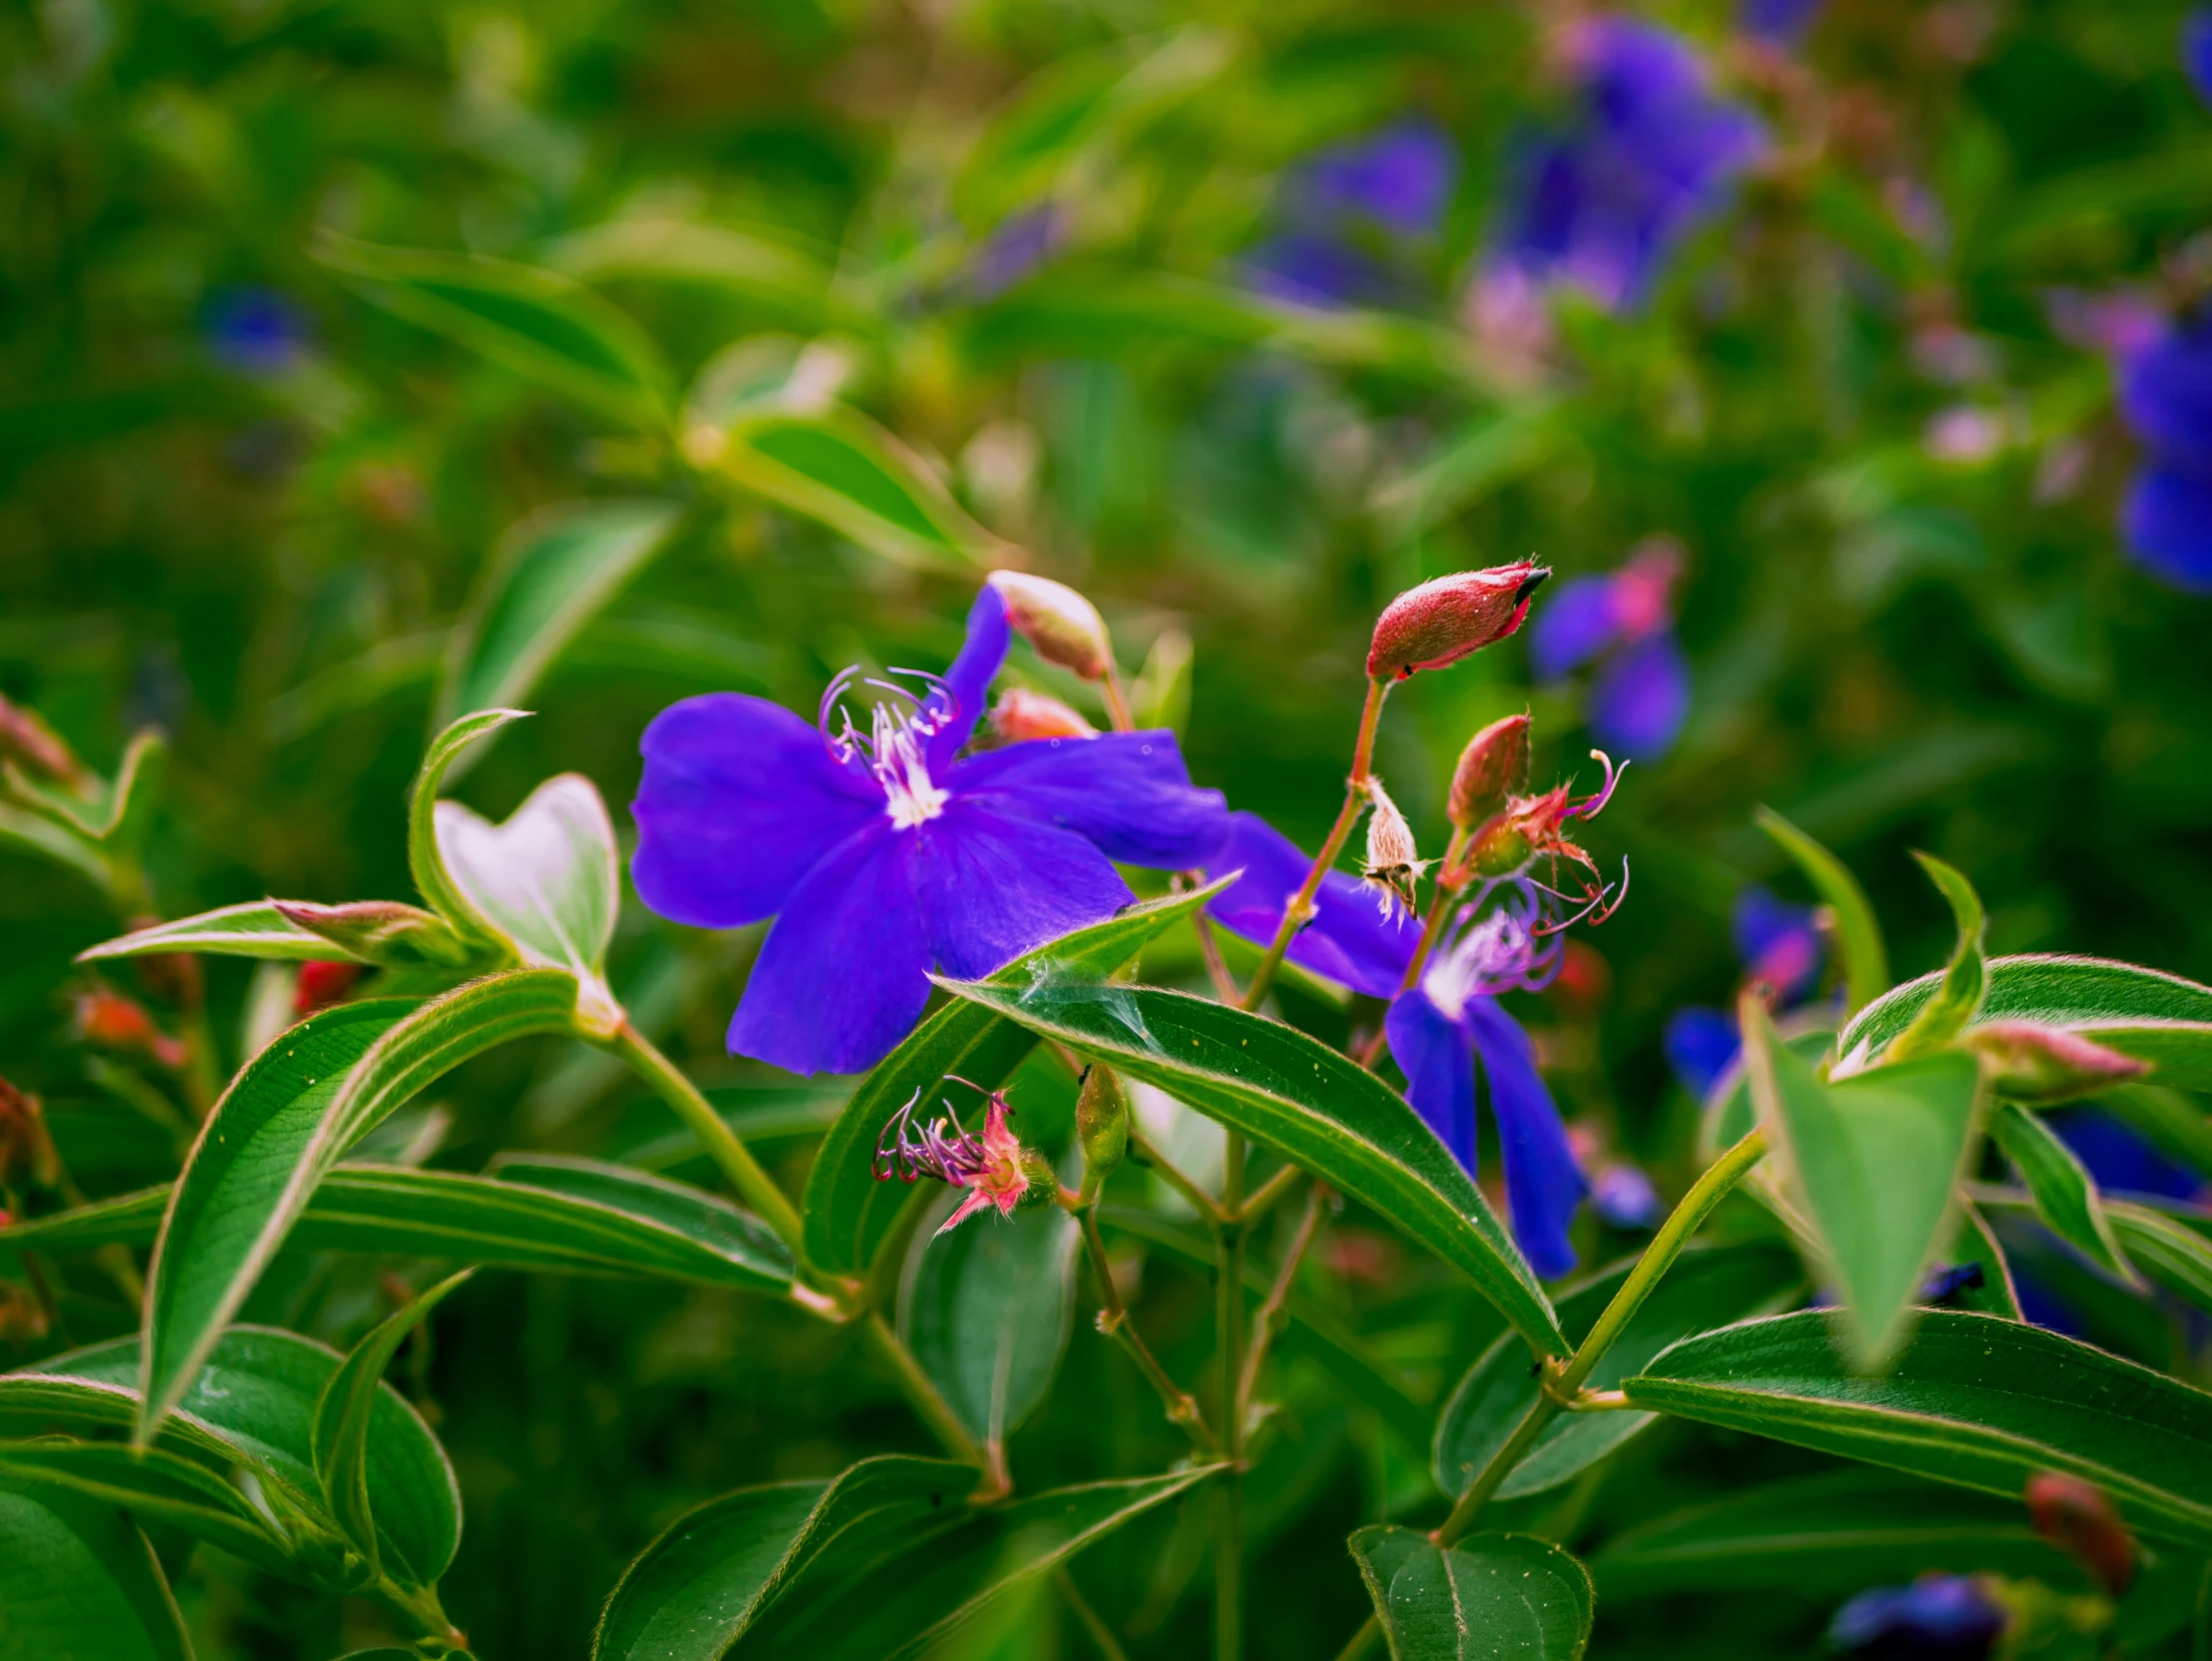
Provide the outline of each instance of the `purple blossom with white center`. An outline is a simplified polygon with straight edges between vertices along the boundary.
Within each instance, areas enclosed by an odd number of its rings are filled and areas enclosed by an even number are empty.
[[[987,585],[969,612],[966,644],[944,676],[897,671],[863,726],[836,705],[857,683],[851,670],[835,679],[814,725],[761,698],[725,692],[683,700],[658,715],[643,734],[644,774],[632,809],[640,835],[631,870],[639,897],[657,914],[691,926],[722,929],[774,918],[729,1029],[729,1050],[797,1072],[856,1072],[874,1065],[909,1032],[928,999],[930,971],[976,979],[1059,934],[1105,919],[1132,899],[1113,862],[1182,870],[1204,863],[1229,828],[1219,793],[1192,787],[1172,734],[1163,730],[1026,741],[964,755],[1011,635],[1002,598]]]
[[[2122,531],[2130,552],[2154,577],[2184,592],[2212,595],[2212,314],[2201,314],[2157,332],[2120,355],[2118,370],[2120,412],[2149,453],[2124,497]]]
[[[1841,1608],[1830,1626],[1829,1641],[1843,1654],[1870,1657],[1911,1657],[1918,1661],[1978,1661],[1990,1655],[2006,1624],[2007,1615],[1972,1576],[1929,1574],[1909,1585],[1876,1588],[1857,1594]]]
[[[1400,994],[1421,930],[1408,920],[1383,918],[1349,875],[1332,871],[1324,876],[1313,919],[1292,939],[1287,958],[1315,974],[1374,997],[1393,999],[1384,1027],[1391,1052],[1407,1080],[1406,1099],[1467,1170],[1476,1171],[1476,1064],[1488,1078],[1513,1234],[1534,1269],[1547,1278],[1566,1273],[1577,1261],[1567,1232],[1586,1188],[1555,1103],[1535,1066],[1533,1045],[1498,1000],[1507,991],[1541,989],[1557,972],[1564,945],[1547,908],[1550,898],[1527,880],[1487,885],[1461,907],[1456,921],[1434,950],[1417,986]],[[1211,870],[1243,870],[1243,876],[1208,907],[1216,922],[1258,945],[1272,940],[1286,904],[1304,878],[1311,859],[1256,815],[1237,812]]]
[[[1791,905],[1756,885],[1740,894],[1732,916],[1735,942],[1747,983],[1762,983],[1773,990],[1778,1010],[1799,1006],[1815,990],[1826,959],[1826,942],[1813,909]],[[1663,1050],[1680,1083],[1694,1096],[1703,1101],[1741,1058],[1741,1035],[1733,1012],[1690,1006],[1673,1013],[1663,1033]]]
[[[1529,630],[1531,665],[1539,681],[1556,682],[1593,659],[1599,664],[1590,689],[1591,731],[1607,749],[1647,761],[1659,759],[1670,749],[1688,715],[1691,693],[1689,663],[1673,633],[1673,592],[1684,563],[1678,544],[1655,537],[1615,571],[1570,578],[1558,585]]]
[[[1751,114],[1712,96],[1702,63],[1686,41],[1655,25],[1619,17],[1600,17],[1569,26],[1566,54],[1581,106],[1567,130],[1522,144],[1511,185],[1503,232],[1492,251],[1491,262],[1577,289],[1610,311],[1640,306],[1661,263],[1689,232],[1720,209],[1732,184],[1766,149],[1764,130]]]

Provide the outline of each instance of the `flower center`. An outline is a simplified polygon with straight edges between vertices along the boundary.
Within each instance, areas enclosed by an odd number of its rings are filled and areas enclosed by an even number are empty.
[[[1542,940],[1530,927],[1533,903],[1524,910],[1508,900],[1505,905],[1459,930],[1432,958],[1421,979],[1422,990],[1443,1015],[1456,1020],[1474,996],[1495,996],[1510,990],[1536,990],[1547,984],[1559,965],[1559,942]]]
[[[863,737],[839,699],[858,679],[858,669],[847,669],[833,679],[823,698],[819,724],[832,755],[843,765],[861,759],[885,793],[887,814],[897,829],[911,829],[941,816],[951,795],[932,780],[927,759],[927,740],[947,725],[958,712],[958,701],[939,677],[895,670],[926,682],[927,692],[921,697],[891,681],[871,680],[866,683],[893,695],[873,708],[869,735]],[[830,723],[833,711],[843,724],[833,733]]]

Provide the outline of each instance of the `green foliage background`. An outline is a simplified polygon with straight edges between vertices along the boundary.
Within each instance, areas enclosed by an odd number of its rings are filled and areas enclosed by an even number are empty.
[[[1609,568],[1654,532],[1688,548],[1680,630],[1696,666],[1692,723],[1663,765],[1635,768],[1592,846],[1636,871],[1632,901],[1599,936],[1614,994],[1590,1022],[1538,1005],[1564,1099],[1676,1187],[1691,1158],[1691,1104],[1668,1080],[1657,1038],[1670,1009],[1730,996],[1729,906],[1749,880],[1803,896],[1750,817],[1767,802],[1839,851],[1869,886],[1903,974],[1940,963],[1952,925],[1905,856],[1924,847],[1969,873],[1990,906],[1991,951],[2075,950],[2212,973],[2212,673],[2204,604],[2157,588],[2120,553],[2113,504],[2132,458],[2102,361],[2052,335],[2049,291],[2202,282],[2212,120],[2179,76],[2172,7],[1834,0],[1805,55],[1814,88],[1756,96],[1786,151],[1678,261],[1646,313],[1563,312],[1555,367],[1523,382],[1473,348],[1458,304],[1515,125],[1547,106],[1537,8],[1290,4],[1185,8],[1025,0],[490,5],[47,2],[0,18],[0,693],[36,707],[103,769],[140,723],[167,727],[175,747],[151,865],[168,914],[277,893],[329,900],[407,893],[400,800],[428,728],[439,663],[509,524],[550,501],[648,493],[685,502],[673,542],[569,650],[459,793],[496,818],[549,772],[577,768],[625,802],[644,721],[675,697],[727,686],[806,707],[845,662],[942,663],[975,578],[906,567],[685,468],[670,436],[616,422],[374,306],[316,253],[330,233],[394,247],[471,251],[572,272],[639,320],[683,387],[723,347],[764,332],[837,343],[847,397],[940,467],[977,518],[1099,601],[1132,672],[1163,635],[1190,637],[1186,748],[1194,774],[1311,845],[1336,807],[1373,610],[1420,577],[1531,554],[1567,572]],[[468,1530],[445,1600],[485,1656],[578,1657],[619,1566],[680,1508],[741,1482],[833,1471],[863,1451],[928,1445],[902,1404],[819,1323],[724,1294],[486,1274],[456,1294],[414,1366],[462,1475]],[[1248,297],[1235,258],[1274,226],[1283,168],[1413,109],[1445,124],[1464,159],[1445,233],[1411,250],[1406,305],[1389,313],[1291,314]],[[1424,1512],[1426,1452],[1300,1385],[1293,1355],[1284,1456],[1255,1476],[1254,1652],[1319,1655],[1365,1608],[1342,1538],[1358,1522]],[[93,888],[13,853],[0,855],[0,1070],[46,1096],[70,1168],[95,1196],[168,1177],[168,1139],[96,1086],[67,1030],[71,954],[117,929]],[[447,1082],[436,1164],[472,1170],[501,1147],[686,1156],[662,1110],[601,1064],[549,1045],[505,1050]],[[714,940],[664,926],[630,903],[616,945],[615,984],[723,1097],[786,1128],[766,1149],[795,1180],[834,1089],[723,1061],[720,1036],[758,932]],[[1426,842],[1440,842],[1444,772],[1476,725],[1534,698],[1542,778],[1586,751],[1572,693],[1530,690],[1513,646],[1392,698],[1377,764]],[[1070,1367],[1016,1454],[1038,1486],[1170,1459],[1175,1443],[1127,1369],[1079,1326]],[[1839,1587],[1605,1609],[1601,1654],[1801,1654]],[[1496,1324],[1465,1287],[1403,1253],[1396,1279],[1340,1286],[1344,1313],[1433,1400]],[[231,1567],[183,1582],[210,1654],[322,1657],[365,1635],[366,1614]],[[1084,1559],[1097,1601],[1151,1624],[1159,1654],[1203,1651],[1202,1603],[1169,1512]],[[1756,1471],[1816,1469],[1811,1457],[1674,1426],[1598,1497],[1584,1537]],[[256,1313],[348,1339],[386,1308],[369,1270],[299,1255],[257,1292]],[[213,310],[242,285],[288,296],[309,342],[280,374],[242,375],[210,352]],[[971,275],[995,228],[1050,197],[1065,240],[1033,280],[987,296]],[[1204,1352],[1205,1284],[1156,1250],[1143,1266],[1162,1352]],[[1990,413],[2003,436],[1981,460],[1934,459],[1927,423],[1961,404]],[[1001,1654],[1085,1653],[1045,1603],[1010,1614]],[[132,1324],[91,1280],[64,1301],[76,1342]],[[238,1031],[249,971],[210,960],[218,1033]],[[685,260],[619,227],[700,227],[732,239]],[[1915,239],[1889,211],[1897,181],[1928,194],[1946,231]],[[1725,10],[1680,4],[1658,14],[1725,55]],[[2099,1336],[2166,1363],[2187,1343],[2152,1323]],[[1928,373],[1940,328],[1974,342],[1963,385]],[[1069,1087],[1037,1071],[1023,1104],[1064,1128]]]

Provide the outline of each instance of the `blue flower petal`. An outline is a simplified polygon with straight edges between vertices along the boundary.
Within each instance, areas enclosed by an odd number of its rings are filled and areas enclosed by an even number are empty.
[[[968,742],[986,708],[989,688],[1004,662],[1012,638],[1004,603],[996,589],[986,582],[970,608],[963,647],[943,678],[956,703],[955,717],[927,741],[927,761],[932,774],[941,780],[959,750]]]
[[[1765,980],[1778,989],[1786,1003],[1796,1002],[1810,992],[1819,975],[1825,955],[1825,944],[1812,909],[1790,905],[1762,887],[1754,886],[1741,893],[1733,911],[1733,930],[1739,955],[1754,978]]]
[[[2180,57],[2185,74],[2201,99],[2212,105],[2212,7],[2197,6],[2184,16],[2180,36]]]
[[[2118,403],[2130,428],[2161,454],[2197,472],[2212,470],[2212,319],[2199,318],[2161,331],[2133,352],[2124,355],[2118,367]]]
[[[1678,1080],[1692,1096],[1703,1102],[1723,1075],[1735,1065],[1741,1053],[1741,1040],[1735,1018],[1717,1009],[1691,1007],[1678,1010],[1665,1023],[1662,1049]]]
[[[1046,821],[1089,838],[1113,862],[1165,869],[1192,869],[1204,865],[1229,832],[1229,817],[1221,793],[1192,786],[1173,734],[1163,729],[1083,739],[1043,739],[1017,743],[961,760],[944,779],[957,797],[983,800],[997,810]]]
[[[1567,578],[1549,590],[1528,627],[1531,669],[1540,681],[1558,680],[1613,645],[1620,631],[1614,574],[1606,573]]]
[[[1474,1055],[1467,1032],[1438,1009],[1423,990],[1416,989],[1397,998],[1386,1015],[1385,1032],[1392,1056],[1407,1079],[1406,1100],[1472,1176],[1477,1168]]]
[[[939,818],[904,834],[914,839],[913,879],[934,960],[945,973],[959,979],[981,978],[1027,951],[1069,931],[1104,920],[1134,898],[1105,856],[1083,836],[1040,822],[1002,814],[978,799],[956,797]]]
[[[2122,1122],[2096,1107],[2081,1107],[2048,1116],[2049,1126],[2079,1159],[2101,1189],[2148,1195],[2169,1200],[2193,1200],[2206,1190],[2208,1178],[2167,1159]]]
[[[1306,216],[1326,221],[1347,215],[1366,216],[1403,235],[1421,235],[1436,231],[1450,200],[1458,169],[1458,153],[1449,135],[1431,123],[1412,121],[1398,124],[1362,142],[1325,149],[1305,163],[1291,181],[1295,208]]]
[[[1471,997],[1462,1017],[1488,1075],[1490,1101],[1498,1132],[1510,1217],[1515,1238],[1538,1276],[1551,1280],[1570,1271],[1578,1260],[1567,1233],[1587,1189],[1553,1098],[1537,1072],[1529,1037],[1493,998]]]
[[[1593,683],[1591,726],[1601,745],[1626,757],[1650,762],[1660,758],[1671,748],[1688,714],[1691,692],[1688,662],[1671,631],[1662,628],[1638,641],[1603,666]]]
[[[743,694],[717,693],[686,699],[667,708],[648,725],[640,743],[646,764],[632,812],[640,834],[631,872],[639,897],[655,913],[689,926],[722,928],[756,921],[782,910],[795,885],[825,853],[873,820],[885,820],[883,795],[871,780],[832,761],[816,728],[776,704]]]
[[[1375,997],[1395,998],[1419,936],[1418,925],[1401,917],[1384,918],[1374,898],[1351,877],[1333,871],[1324,876],[1313,920],[1294,938],[1285,956],[1314,974]],[[1230,813],[1228,837],[1206,863],[1213,876],[1241,869],[1245,875],[1208,906],[1209,912],[1222,926],[1262,947],[1272,942],[1286,903],[1303,881],[1312,860],[1255,813]]]
[[[2212,595],[2212,478],[2155,461],[2139,472],[2129,488],[2122,509],[2122,530],[2131,553],[2151,574],[2172,587],[2192,594]]]
[[[797,1073],[865,1071],[896,1047],[919,1018],[929,994],[930,946],[916,880],[917,838],[882,815],[831,850],[797,884],[762,947],[728,1032],[729,1050]]]

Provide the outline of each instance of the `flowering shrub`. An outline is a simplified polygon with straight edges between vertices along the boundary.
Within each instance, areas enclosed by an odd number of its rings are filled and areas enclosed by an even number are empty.
[[[343,0],[327,8],[47,5],[8,26],[7,466],[0,731],[0,1656],[881,1661],[895,1657],[2192,1656],[2212,1648],[2212,991],[2202,974],[2211,436],[2205,14],[1779,0],[1653,14],[1333,7],[1237,17],[1042,7],[478,10],[418,20]]]

